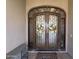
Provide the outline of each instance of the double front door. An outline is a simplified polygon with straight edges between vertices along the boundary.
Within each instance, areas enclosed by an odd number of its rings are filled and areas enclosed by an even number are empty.
[[[35,42],[36,40],[35,44],[36,42],[36,47],[40,49],[51,49],[49,48],[54,49],[58,48],[57,47],[58,31],[58,16],[51,14],[41,14],[43,15],[40,14],[35,17],[36,31],[35,29],[36,33],[36,38]]]
[[[64,11],[62,9],[49,7],[50,8],[46,7],[43,7],[45,8],[39,7],[41,8],[37,8],[30,10],[28,17],[28,45],[29,49],[33,49],[46,50],[54,50],[52,49],[57,50],[55,49],[60,50],[65,50],[65,30],[66,32],[65,28],[66,30],[65,25],[66,25],[65,20],[66,16]]]

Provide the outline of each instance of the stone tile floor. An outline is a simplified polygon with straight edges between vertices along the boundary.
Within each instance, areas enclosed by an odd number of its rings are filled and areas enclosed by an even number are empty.
[[[60,59],[74,59],[67,53],[57,53],[57,58]],[[29,53],[29,57],[27,58],[32,59],[36,59],[37,53]]]
[[[59,53],[57,54],[58,58],[59,59],[74,59],[67,53]]]

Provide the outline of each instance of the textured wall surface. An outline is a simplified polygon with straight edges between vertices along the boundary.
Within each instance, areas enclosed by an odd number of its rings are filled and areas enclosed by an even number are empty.
[[[25,26],[25,0],[7,0],[6,3],[7,1],[6,9],[6,13],[7,11],[6,16],[7,14],[6,19],[6,44],[7,42],[6,47],[6,52],[8,53],[9,52],[18,46],[24,43],[26,38],[25,33],[26,32],[25,29],[26,29]]]
[[[68,7],[68,11],[69,9],[68,14],[68,25],[69,23],[68,28],[68,34],[69,32],[68,37],[68,48],[67,46],[68,50],[68,52],[72,57],[73,55],[73,1],[71,0],[69,0]]]

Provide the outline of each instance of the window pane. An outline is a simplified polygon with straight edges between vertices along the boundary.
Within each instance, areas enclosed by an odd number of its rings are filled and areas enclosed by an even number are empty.
[[[56,46],[57,36],[57,32],[58,28],[57,30],[58,21],[56,20],[58,20],[57,16],[53,15],[49,15],[49,46],[54,47]]]
[[[41,45],[40,44],[44,45],[45,43],[45,15],[39,15],[41,16],[37,16],[36,19],[36,41],[37,45]]]

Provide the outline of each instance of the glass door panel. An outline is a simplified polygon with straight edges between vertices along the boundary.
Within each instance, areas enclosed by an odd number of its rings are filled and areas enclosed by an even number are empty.
[[[36,16],[36,45],[39,47],[41,47],[45,45],[45,15],[38,15],[40,16]]]
[[[58,28],[57,30],[58,24],[58,17],[54,15],[49,15],[49,47],[55,48],[57,43],[57,34]]]

